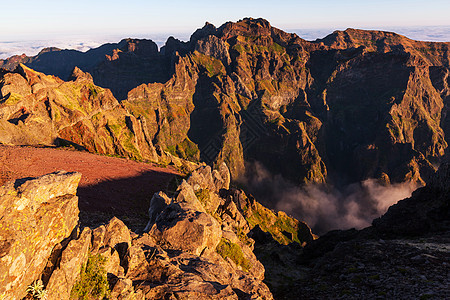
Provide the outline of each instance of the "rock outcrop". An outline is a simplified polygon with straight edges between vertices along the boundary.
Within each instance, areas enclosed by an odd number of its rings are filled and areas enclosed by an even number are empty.
[[[55,246],[70,236],[78,221],[78,199],[76,195],[76,188],[81,177],[79,173],[56,172],[39,178],[28,178],[8,183],[0,188],[0,295],[5,299],[22,299],[26,294],[27,286],[39,278],[43,272]]]
[[[132,233],[121,220],[114,218],[104,225],[94,228],[79,228],[76,189],[81,175],[77,173],[58,172],[37,178],[17,180],[2,187],[0,191],[0,221],[2,275],[0,283],[0,296],[6,299],[21,299],[27,295],[27,288],[38,281],[44,284],[39,292],[45,293],[48,299],[71,299],[90,294],[93,298],[108,294],[111,299],[158,299],[162,298],[231,299],[273,299],[270,290],[263,282],[265,269],[254,253],[254,240],[249,237],[250,231],[257,226],[284,244],[295,243],[300,247],[314,238],[307,226],[281,213],[275,214],[246,196],[243,191],[230,189],[230,174],[226,165],[222,163],[216,171],[205,165],[199,167],[168,196],[162,192],[156,193],[151,200],[149,210],[149,223],[143,234]],[[252,218],[252,213],[263,218]],[[264,221],[265,216],[271,220]]]
[[[152,161],[158,161],[158,156],[152,143],[144,133],[141,121],[129,114],[113,96],[109,90],[95,86],[91,76],[77,68],[73,72],[71,81],[65,82],[56,77],[37,72],[21,64],[15,71],[3,74],[0,84],[0,143],[18,145],[49,145],[70,146],[96,153],[121,156]]]

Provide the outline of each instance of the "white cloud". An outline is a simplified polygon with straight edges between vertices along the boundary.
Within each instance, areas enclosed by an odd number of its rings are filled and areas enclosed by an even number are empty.
[[[77,36],[75,37],[67,37],[48,39],[32,40],[0,41],[0,59],[4,59],[16,55],[20,55],[24,53],[28,56],[33,56],[38,54],[43,49],[49,47],[56,47],[62,49],[72,49],[85,52],[90,49],[98,47],[106,43],[117,43],[124,38],[128,38],[121,36],[103,36],[99,37],[87,36]],[[143,38],[152,39],[159,47],[163,46],[165,42],[170,35],[168,34],[154,34],[156,35],[148,36],[139,35],[135,38]],[[189,35],[184,34],[174,35],[181,40],[189,40]]]
[[[73,49],[81,51],[86,51],[106,43],[118,43],[124,36],[113,35],[105,36],[74,36],[48,39],[32,40],[0,40],[0,59],[4,59],[16,55],[20,55],[24,53],[29,56],[33,56],[39,53],[43,48],[50,47],[55,47],[63,49]],[[378,30],[391,31],[404,35],[414,40],[450,42],[450,26],[429,26],[427,27],[393,27],[377,28]],[[302,38],[308,40],[314,40],[318,38],[322,38],[331,33],[337,29],[325,28],[317,29],[300,29],[286,30],[289,32],[295,32]],[[159,47],[163,46],[170,34],[154,34],[150,35],[137,35],[136,38],[143,38],[152,39]],[[190,35],[186,33],[173,34],[176,37],[183,40],[188,40]]]
[[[387,31],[394,32],[406,36],[411,39],[416,40],[422,41],[445,42],[450,42],[450,26],[435,26],[415,27],[409,26],[411,27],[391,27],[369,28],[357,28],[360,29],[369,29]],[[314,40],[319,38],[323,38],[337,29],[329,28],[322,28],[320,29],[299,29],[287,30],[290,32],[294,32],[302,38],[308,40]],[[344,28],[340,28],[337,30],[345,30]]]

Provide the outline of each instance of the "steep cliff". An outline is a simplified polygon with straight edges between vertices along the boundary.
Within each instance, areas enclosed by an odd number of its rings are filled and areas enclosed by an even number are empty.
[[[2,63],[10,68],[21,61],[39,70],[59,76],[75,65],[92,74],[94,83],[111,89],[126,110],[125,115],[136,136],[135,149],[146,152],[142,144],[143,136],[149,149],[154,145],[161,157],[166,152],[182,158],[196,161],[200,160],[216,166],[226,161],[234,179],[244,176],[249,169],[245,163],[256,161],[261,163],[270,171],[283,176],[297,183],[332,183],[341,185],[374,177],[385,182],[411,181],[423,184],[447,152],[447,142],[445,136],[449,129],[448,114],[449,43],[435,43],[414,41],[395,33],[352,29],[335,32],[323,39],[311,42],[273,27],[266,20],[248,18],[235,23],[229,22],[218,28],[208,23],[194,33],[189,42],[182,42],[170,37],[160,52],[152,41],[127,39],[117,44],[109,44],[75,56],[57,72],[48,67],[52,56],[56,61],[69,52],[61,51],[46,51],[33,58],[16,57]],[[64,136],[75,136],[91,125],[79,124],[77,128],[66,129]],[[135,150],[128,149],[114,151],[122,156],[147,157],[143,154],[128,154]],[[94,151],[103,151],[90,147]]]
[[[270,26],[266,20],[245,19],[236,23],[227,23],[218,28],[210,24],[195,32],[189,43],[172,43],[170,48],[175,58],[175,73],[167,88],[178,78],[190,78],[191,84],[181,91],[188,100],[184,106],[190,122],[184,122],[187,133],[172,139],[172,145],[161,145],[183,153],[189,139],[199,148],[200,159],[209,163],[227,162],[234,178],[242,176],[246,169],[244,162],[260,161],[273,173],[279,173],[297,182],[330,182],[341,183],[357,181],[368,178],[379,178],[388,182],[414,181],[422,183],[435,171],[433,164],[438,163],[447,150],[447,143],[445,139],[446,109],[448,62],[448,43],[427,43],[413,41],[393,33],[365,31],[350,29],[344,32],[336,32],[322,40],[308,42],[292,34],[288,34]],[[140,87],[130,92],[128,109],[134,114],[132,106],[154,101],[151,90],[158,91],[160,85],[148,85],[144,93]],[[176,120],[172,120],[169,115],[158,111],[160,118],[180,128]],[[164,140],[163,135],[169,136],[163,130],[158,132],[158,140]]]

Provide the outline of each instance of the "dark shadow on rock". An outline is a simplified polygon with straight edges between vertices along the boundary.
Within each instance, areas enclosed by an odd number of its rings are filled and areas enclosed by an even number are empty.
[[[197,82],[193,99],[194,109],[190,116],[190,127],[188,132],[188,136],[190,140],[197,144],[200,150],[200,160],[209,164],[215,161],[223,145],[223,135],[226,131],[220,112],[220,107],[213,95],[214,87],[212,79],[204,76],[201,76]]]
[[[264,283],[268,285],[275,299],[291,299],[286,296],[292,293],[290,289],[291,281],[298,281],[302,279],[301,272],[298,271],[292,272],[292,268],[298,265],[298,262],[303,252],[302,248],[299,244],[294,242],[287,245],[283,245],[274,240],[270,233],[264,232],[257,224],[250,232],[248,236],[255,240],[254,254],[257,258],[265,267],[265,276]]]
[[[79,151],[89,151],[85,147],[68,140],[57,137],[54,141],[54,145],[57,147],[71,147]]]
[[[121,220],[132,230],[136,232],[142,231],[148,221],[148,210],[151,199],[154,193],[161,191],[166,191],[170,181],[175,175],[169,173],[153,171],[149,171],[135,177],[126,178],[104,181],[88,186],[79,186],[77,194],[79,198],[80,220],[82,226],[86,226],[95,227],[101,224],[107,223],[111,218],[115,216]]]

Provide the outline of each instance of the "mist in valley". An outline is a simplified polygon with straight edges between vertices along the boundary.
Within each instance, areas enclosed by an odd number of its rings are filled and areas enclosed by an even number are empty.
[[[313,232],[320,235],[335,229],[348,229],[352,228],[361,229],[371,225],[372,220],[384,214],[390,206],[403,199],[411,196],[412,192],[419,187],[416,183],[407,182],[385,185],[380,183],[375,179],[368,179],[358,183],[353,183],[343,187],[337,188],[329,185],[311,184],[303,186],[298,186],[279,175],[271,174],[260,162],[254,162],[250,167],[251,172],[241,182],[256,199],[265,205],[277,211],[281,210],[301,221],[305,222],[312,228]]]

